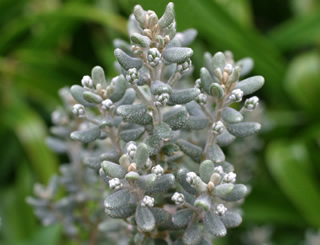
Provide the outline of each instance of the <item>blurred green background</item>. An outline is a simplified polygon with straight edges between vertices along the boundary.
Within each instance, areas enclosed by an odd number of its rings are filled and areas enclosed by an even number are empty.
[[[178,31],[193,27],[200,33],[192,46],[194,50],[195,79],[199,76],[203,54],[206,50],[212,53],[222,50],[232,50],[237,60],[248,55],[255,60],[254,74],[262,74],[267,81],[258,95],[265,105],[263,122],[264,130],[259,136],[263,142],[263,147],[255,153],[258,158],[254,175],[251,180],[252,192],[243,204],[244,224],[234,230],[218,244],[247,244],[244,238],[260,229],[275,244],[302,244],[307,231],[320,229],[320,108],[320,2],[316,0],[174,0]],[[25,197],[32,194],[32,186],[36,181],[46,183],[51,175],[57,171],[60,160],[44,143],[50,124],[50,114],[59,103],[58,88],[81,82],[82,75],[89,74],[94,64],[104,67],[109,78],[115,75],[112,39],[117,38],[128,40],[126,33],[126,20],[135,4],[140,4],[146,9],[153,9],[161,16],[168,1],[162,0],[21,0],[0,0],[0,183],[0,244],[65,244],[59,226],[42,227],[34,216],[32,210],[25,202]]]

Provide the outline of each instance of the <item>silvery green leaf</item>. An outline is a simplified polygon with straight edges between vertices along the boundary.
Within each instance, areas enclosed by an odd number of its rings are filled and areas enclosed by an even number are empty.
[[[133,12],[135,19],[140,25],[143,28],[145,28],[145,22],[147,13],[144,10],[140,5],[136,5],[133,10]]]
[[[131,68],[135,68],[138,70],[142,67],[143,63],[141,59],[137,58],[134,58],[128,55],[120,49],[115,49],[114,54],[116,58],[119,63],[125,70],[129,70]]]
[[[194,206],[199,207],[205,208],[203,209],[207,211],[210,210],[212,201],[211,202],[211,197],[207,194],[201,194],[196,200],[195,199]]]
[[[235,185],[231,183],[224,183],[226,184],[222,184],[215,186],[215,189],[213,190],[213,194],[218,197],[220,198],[224,198],[231,194],[231,193],[235,187]]]
[[[136,180],[136,185],[140,188],[144,190],[147,190],[151,188],[154,184],[157,179],[157,175],[153,173],[146,175],[144,175],[140,176],[138,180]]]
[[[106,118],[108,119],[99,122],[99,126],[100,128],[109,127],[113,127],[114,125],[113,124],[113,120],[109,118]]]
[[[222,147],[230,145],[236,138],[236,137],[228,132],[229,131],[225,129],[221,134],[216,137],[216,141],[218,145]]]
[[[46,143],[49,147],[51,149],[57,153],[63,153],[67,152],[68,148],[68,146],[65,141],[62,140],[58,138],[52,137],[47,137],[46,139]]]
[[[122,50],[126,53],[132,55],[133,55],[131,48],[131,45],[127,42],[121,39],[116,38],[116,39],[113,40],[113,44],[114,48],[118,48]]]
[[[228,162],[224,161],[215,166],[219,166],[221,165],[225,173],[232,172],[234,171],[234,169],[233,165]]]
[[[183,37],[179,38],[179,39],[181,43],[181,45],[185,47],[190,45],[195,39],[198,33],[196,29],[195,29],[192,28],[188,29],[182,32],[181,35]]]
[[[186,230],[183,235],[183,240],[184,244],[189,245],[196,245],[201,241],[202,235],[201,237],[201,232],[200,228],[198,224],[191,224]]]
[[[121,189],[107,196],[104,201],[104,207],[107,209],[116,209],[120,208],[126,204],[130,203],[134,203],[134,198],[130,192],[126,189]]]
[[[211,234],[218,237],[222,237],[226,235],[227,231],[226,228],[220,219],[220,217],[209,211],[205,213],[204,221],[203,219],[205,229]]]
[[[201,86],[203,89],[207,94],[211,94],[211,90],[210,88],[214,81],[213,80],[210,73],[209,72],[207,68],[203,67],[202,67],[200,71],[201,85]]]
[[[137,165],[138,169],[142,169],[144,168],[147,161],[149,157],[149,146],[144,143],[140,143],[137,148],[136,151],[134,159],[134,161]]]
[[[180,191],[183,195],[184,195],[185,199],[186,202],[193,205],[194,202],[196,198],[193,194],[191,194],[183,189]]]
[[[135,141],[139,139],[143,134],[145,130],[143,127],[138,127],[140,128],[135,128],[121,131],[120,136],[120,138],[126,142],[133,141]]]
[[[86,166],[95,170],[99,170],[99,169],[101,166],[101,161],[99,157],[85,157],[83,160],[83,161]]]
[[[119,153],[117,151],[114,151],[110,152],[106,152],[101,154],[99,158],[100,158],[100,161],[107,160],[107,161],[116,162],[118,161],[120,156],[119,157]]]
[[[101,87],[105,87],[107,84],[105,77],[105,74],[103,68],[99,66],[96,66],[92,69],[91,74],[93,82],[95,85],[100,84],[103,86]]]
[[[171,40],[173,40],[176,34],[176,26],[174,21],[172,24],[173,25],[171,25],[167,28],[164,30],[164,34],[169,36]],[[182,44],[178,45],[181,46],[181,45]],[[179,42],[180,44],[180,41]]]
[[[121,207],[114,209],[105,209],[106,214],[113,218],[116,218],[123,219],[127,218],[131,216],[135,213],[136,209],[136,205],[133,203],[126,203],[121,206]]]
[[[111,177],[113,178],[117,178],[121,179],[124,178],[124,177],[127,172],[127,170],[118,164],[108,161],[103,161],[101,164],[101,166],[106,174]]]
[[[170,105],[181,104],[185,104],[193,100],[199,95],[201,91],[197,88],[187,88],[189,89],[173,90],[170,96],[168,104]]]
[[[224,90],[218,83],[214,83],[210,86],[209,93],[209,94],[216,97],[221,98],[224,96]]]
[[[139,174],[135,172],[132,171],[130,172],[125,175],[125,179],[128,180],[135,180],[139,179]]]
[[[84,91],[83,93],[83,97],[87,102],[91,103],[100,104],[103,100],[101,96],[94,93],[90,91]]]
[[[158,177],[154,184],[153,183],[152,187],[147,190],[147,193],[153,193],[164,192],[168,190],[169,189],[174,186],[175,182],[175,178],[173,174],[165,174],[159,177]]]
[[[171,94],[172,90],[171,86],[161,81],[153,81],[151,85],[150,90],[153,95],[158,95],[164,93],[166,93]]]
[[[234,202],[240,200],[245,197],[245,196],[247,192],[247,187],[245,185],[241,184],[236,184],[234,187],[234,188],[230,194],[225,197],[221,197],[221,199],[225,201]]]
[[[177,47],[173,47],[171,48],[167,48],[164,50],[162,54],[164,59],[172,63],[182,63],[184,62],[193,55],[193,51],[191,48]]]
[[[155,219],[155,221],[158,226],[166,226],[171,220],[171,214],[164,210],[165,209],[159,208],[150,208],[150,210],[152,213]]]
[[[152,135],[148,137],[145,141],[146,145],[148,145],[149,149],[149,154],[150,156],[154,155],[159,152],[159,151],[161,147],[161,140],[158,136],[154,135]]]
[[[71,131],[70,128],[61,126],[52,126],[50,129],[50,131],[53,135],[64,138],[68,136],[69,135]]]
[[[169,111],[163,114],[163,121],[168,124],[171,128],[173,130],[178,130],[184,127],[187,121],[188,117],[188,115],[186,109],[183,107],[175,107],[177,108],[173,108]]]
[[[225,156],[222,150],[219,145],[215,144],[214,143],[210,149],[209,147],[208,154],[208,158],[214,162],[214,163],[218,163],[223,161],[225,160]]]
[[[113,92],[109,97],[112,101],[112,102],[116,102],[120,100],[125,94],[127,87],[127,82],[123,75],[119,75],[121,76],[118,76],[115,82],[115,86]]]
[[[203,193],[207,191],[207,184],[203,182],[199,176],[197,176],[195,180],[195,188],[199,193]]]
[[[206,183],[208,183],[212,174],[214,171],[214,167],[215,167],[212,161],[210,160],[205,160],[200,164],[199,171],[200,176],[202,180]]]
[[[172,131],[169,125],[163,122],[157,125],[156,126],[154,131],[154,135],[155,135],[159,138],[165,141],[167,141],[171,139],[173,135],[172,136]]]
[[[182,152],[183,152],[191,158],[196,162],[200,162],[202,154],[202,148],[187,141],[183,139],[178,139],[176,143],[180,148]]]
[[[165,155],[169,156],[172,156],[178,152],[179,152],[180,148],[175,144],[167,144],[163,146],[161,150],[161,153],[162,151]]]
[[[129,88],[127,89],[126,89],[125,93],[121,99],[115,103],[115,108],[117,109],[119,106],[124,105],[129,105],[133,103],[135,99],[136,95],[136,93],[133,88]]]
[[[184,129],[189,130],[200,130],[206,128],[209,122],[209,119],[205,117],[191,116],[190,116],[187,121],[185,127],[184,125]]]
[[[241,70],[241,76],[245,76],[250,73],[253,68],[254,64],[254,63],[253,59],[252,59],[248,57],[242,59],[238,61],[237,61],[235,65],[238,66],[240,66]]]
[[[232,124],[240,122],[243,120],[243,115],[238,111],[230,107],[227,107],[222,110],[222,117],[225,122]]]
[[[130,38],[132,43],[137,45],[143,48],[148,48],[150,46],[151,40],[146,36],[142,35],[138,33],[134,33],[130,35]]]
[[[185,105],[185,106],[189,114],[192,116],[204,117],[205,115],[205,114],[202,110],[200,106],[197,102],[193,101],[190,102]]]
[[[147,232],[153,230],[155,226],[155,219],[152,213],[148,207],[144,206],[138,205],[135,216],[136,222],[138,226],[142,231]]]
[[[220,217],[221,220],[224,224],[226,228],[231,228],[239,226],[242,222],[242,218],[239,213],[227,211],[224,215]]]
[[[166,48],[180,47],[182,46],[181,43],[180,39],[175,36],[167,45]],[[173,64],[168,62],[164,60],[164,64],[167,65],[175,65],[177,64]]]
[[[237,84],[235,87],[235,89],[240,89],[243,91],[243,95],[245,96],[253,93],[260,89],[264,84],[264,78],[261,76],[253,76],[239,82]]]
[[[109,232],[116,231],[120,229],[124,228],[124,226],[122,222],[120,221],[118,222],[114,220],[110,219],[105,219],[107,220],[104,220],[98,224],[98,230],[102,232]]]
[[[99,138],[100,136],[100,128],[97,126],[96,126],[91,127],[91,128],[79,131],[75,131],[70,134],[71,139],[79,141],[83,143],[88,143],[93,141]]]
[[[200,245],[212,245],[212,242],[207,240],[204,238],[203,237],[199,244]]]
[[[221,52],[217,52],[217,54],[216,52],[212,58],[212,62],[213,70],[214,71],[218,68],[220,68],[223,73],[224,69],[224,68],[226,64],[225,55]]]
[[[117,113],[121,116],[122,116],[125,121],[142,125],[146,125],[152,123],[152,117],[148,114],[146,105],[142,104],[135,104],[133,105],[123,105],[118,107],[117,109]]]
[[[193,215],[193,211],[192,210],[187,208],[188,209],[183,209],[176,211],[176,212],[172,217],[172,221],[177,228],[182,228],[186,226],[187,226],[191,219]]]
[[[184,168],[180,168],[178,171],[177,176],[178,181],[184,189],[185,190],[191,194],[195,195],[198,194],[197,190],[195,188],[191,187],[189,183],[186,180],[186,174],[190,171]]]
[[[209,52],[205,52],[204,55],[204,61],[203,59],[205,66],[213,77],[214,73],[212,62],[212,56]]]
[[[140,26],[137,20],[135,19],[134,14],[131,14],[129,17],[128,23],[127,26],[128,34],[131,35],[133,33],[138,33],[136,32],[140,33],[144,31],[143,30]],[[126,51],[125,48],[124,51]]]
[[[93,107],[97,105],[95,103],[91,103],[85,100],[83,96],[83,94],[86,90],[82,87],[78,85],[73,85],[70,89],[70,91],[74,99],[81,104],[87,107]]]
[[[227,128],[229,132],[233,135],[237,137],[244,137],[249,136],[254,134],[260,130],[261,126],[259,123],[253,122],[242,122],[235,124],[231,124],[227,125]]]
[[[166,7],[166,9],[164,13],[161,18],[160,18],[158,23],[161,28],[165,28],[167,27],[174,21],[175,17],[174,5],[171,1]]]

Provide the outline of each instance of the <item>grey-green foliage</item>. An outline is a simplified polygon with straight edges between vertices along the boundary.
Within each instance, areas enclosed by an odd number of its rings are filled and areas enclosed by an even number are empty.
[[[83,163],[105,182],[109,184],[109,188],[103,188],[97,193],[84,193],[81,200],[86,204],[85,200],[94,200],[98,205],[104,203],[106,217],[122,219],[130,230],[131,236],[127,239],[138,244],[148,244],[153,238],[164,238],[167,243],[202,244],[210,243],[205,239],[227,235],[227,228],[238,226],[242,220],[240,214],[236,211],[237,201],[241,200],[248,194],[246,185],[236,183],[236,177],[232,164],[228,163],[222,147],[228,146],[238,137],[244,137],[256,133],[261,127],[259,123],[246,121],[246,115],[256,108],[258,101],[257,96],[247,102],[241,109],[238,103],[246,96],[261,88],[264,83],[263,77],[257,76],[241,79],[252,70],[253,62],[249,57],[235,62],[230,51],[205,54],[205,67],[200,68],[200,78],[196,80],[194,87],[187,86],[193,68],[191,60],[194,50],[185,46],[191,43],[197,32],[192,29],[176,34],[174,4],[169,3],[162,17],[158,18],[154,11],[145,11],[140,5],[136,6],[128,24],[131,45],[122,40],[116,40],[114,53],[120,75],[108,81],[102,68],[98,67],[93,68],[91,76],[83,76],[82,86],[74,85],[70,90],[73,97],[65,100],[68,112],[72,111],[77,118],[63,122],[59,127],[65,127],[70,137],[65,150],[60,137],[52,138],[47,142],[59,152],[67,152],[79,162]],[[96,182],[86,182],[86,178],[76,175],[70,175],[65,184],[66,189],[87,191],[98,186]],[[49,223],[58,222],[47,209],[46,196],[41,194],[39,200],[29,199],[30,203],[35,206],[39,217]],[[76,206],[60,205],[64,209],[55,211],[64,215],[65,209],[72,213]],[[73,164],[68,167],[73,171],[84,171],[84,166]],[[89,218],[97,217],[102,218],[100,214],[90,209]],[[176,89],[175,84],[180,81],[186,86],[182,89]],[[106,222],[104,218],[95,225],[102,228]],[[78,226],[73,223],[74,217],[67,220],[78,231]],[[88,231],[93,227],[87,224]],[[187,169],[192,166],[192,171]]]

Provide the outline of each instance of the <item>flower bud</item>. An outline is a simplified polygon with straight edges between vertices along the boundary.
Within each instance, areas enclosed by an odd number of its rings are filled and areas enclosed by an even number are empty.
[[[220,174],[220,175],[224,173],[224,171],[222,167],[223,166],[218,166],[214,168],[214,172],[216,172]]]
[[[256,96],[252,96],[254,97],[249,98],[245,101],[244,106],[246,110],[251,111],[253,110],[258,106],[259,102],[259,98]]]
[[[227,173],[225,176],[224,174],[223,181],[223,182],[228,183],[234,183],[236,180],[236,174],[232,172]]]
[[[85,109],[83,105],[79,104],[75,104],[72,109],[72,112],[75,116],[80,117],[84,117],[85,113]]]
[[[188,172],[186,175],[186,181],[193,187],[195,187],[195,181],[197,176],[196,173],[192,172]]]
[[[181,73],[187,72],[191,67],[192,66],[192,62],[190,58],[189,57],[186,61],[180,64],[178,64],[177,68],[177,72],[178,71]]]
[[[148,50],[148,57],[147,55],[148,62],[151,66],[155,66],[159,64],[161,57],[161,55],[157,48],[152,48]]]
[[[128,71],[127,75],[126,76],[126,80],[131,84],[137,84],[139,75],[138,72],[139,71],[135,68],[130,68]]]
[[[128,145],[127,149],[127,153],[130,158],[133,159],[135,155],[137,148],[137,146],[136,145],[131,143],[131,144]]]
[[[220,121],[213,123],[212,128],[211,127],[212,132],[216,135],[220,135],[223,131],[225,127],[224,128],[224,124]]]
[[[84,76],[83,77],[81,81],[82,86],[88,88],[93,88],[94,86],[93,82],[90,76],[86,75]]]
[[[156,95],[155,97],[155,101],[154,103],[155,105],[161,107],[159,106],[164,106],[168,103],[170,95],[167,93],[163,93],[159,95]]]
[[[226,213],[227,209],[223,204],[218,204],[220,205],[217,205],[215,212],[217,215],[222,216]]]
[[[114,178],[110,180],[109,181],[109,187],[112,189],[116,190],[121,189],[123,185],[118,178]]]
[[[235,91],[234,89],[229,97],[229,101],[230,100],[234,102],[240,102],[242,99],[243,95],[243,91],[240,89],[235,89]]]
[[[196,99],[197,103],[199,103],[201,105],[205,105],[207,102],[207,96],[205,94],[201,93],[201,95],[200,93]]]
[[[113,103],[110,99],[105,99],[107,100],[102,101],[101,106],[102,109],[106,111],[109,111],[110,109],[114,108],[114,104]]]
[[[154,206],[154,198],[150,197],[151,196],[146,195],[141,202],[141,206],[145,206],[150,207],[150,208]]]
[[[162,165],[157,165],[153,167],[152,168],[152,173],[156,174],[158,177],[162,175],[163,175],[164,171],[164,169],[160,166]]]
[[[183,194],[178,192],[175,192],[171,199],[174,203],[175,202],[176,205],[180,205],[184,203],[185,202],[185,198]]]

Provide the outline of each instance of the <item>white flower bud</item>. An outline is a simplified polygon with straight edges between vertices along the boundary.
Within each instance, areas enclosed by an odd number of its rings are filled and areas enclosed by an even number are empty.
[[[218,166],[214,168],[214,172],[216,172],[220,174],[221,176],[224,172],[224,171],[222,167],[223,166]]]
[[[253,110],[258,106],[259,102],[259,98],[257,96],[253,96],[253,97],[247,99],[244,104],[244,108],[249,111],[252,111]]]
[[[130,158],[133,159],[135,155],[137,148],[137,146],[136,145],[131,143],[131,144],[128,145],[127,149],[127,153]]]
[[[192,66],[192,62],[190,58],[188,58],[184,63],[178,64],[177,69],[178,72],[183,73],[188,71]]]
[[[150,208],[154,206],[154,198],[150,197],[151,196],[146,195],[141,202],[141,206],[145,206],[150,207]]]
[[[234,183],[236,180],[236,174],[232,172],[230,172],[226,174],[223,178],[223,182],[228,183]]]
[[[155,66],[159,64],[161,57],[161,55],[158,49],[156,48],[152,48],[148,50],[148,56],[147,54],[148,62],[151,66]]]
[[[207,96],[204,94],[202,93],[198,95],[196,99],[197,103],[199,103],[201,105],[205,105],[207,102]]]
[[[224,71],[230,75],[233,71],[234,69],[232,65],[230,64],[226,64],[224,68]]]
[[[216,209],[215,213],[220,216],[222,216],[226,213],[227,209],[223,204],[219,204],[216,208]]]
[[[121,189],[123,185],[118,178],[114,178],[110,180],[109,181],[109,187],[112,189],[116,190]]]
[[[164,169],[159,165],[155,165],[157,166],[152,167],[152,173],[157,174],[155,175],[159,176],[163,175],[164,171]]]
[[[152,160],[151,162],[150,158],[148,158],[145,164],[145,167],[148,168],[151,166],[152,166]]]
[[[107,100],[102,101],[101,106],[102,109],[106,111],[109,111],[110,109],[114,108],[114,104],[113,103],[110,99],[105,99]]]
[[[171,199],[171,200],[175,202],[176,205],[180,205],[184,203],[185,202],[185,198],[183,194],[181,193],[175,192]]]
[[[79,117],[83,117],[85,114],[85,109],[83,105],[79,104],[75,104],[72,109],[72,112],[75,116]]]
[[[154,103],[155,105],[160,107],[161,106],[165,106],[167,103],[169,99],[170,95],[167,93],[163,93],[159,95],[156,95],[155,97],[155,101]]]
[[[220,121],[218,121],[214,123],[213,124],[211,129],[214,134],[219,135],[222,133],[225,128],[223,123]]]
[[[197,176],[196,173],[192,172],[188,172],[186,175],[186,181],[193,187],[195,187],[195,180]]]
[[[82,86],[88,88],[93,88],[94,86],[93,82],[90,76],[86,75],[84,76],[83,77],[81,81]]]
[[[243,91],[240,89],[235,89],[235,91],[234,89],[229,97],[230,100],[234,102],[240,102],[242,99],[243,95]]]
[[[133,84],[137,84],[139,75],[138,72],[139,71],[135,68],[130,68],[128,71],[127,76],[126,74],[126,79],[129,83]]]

